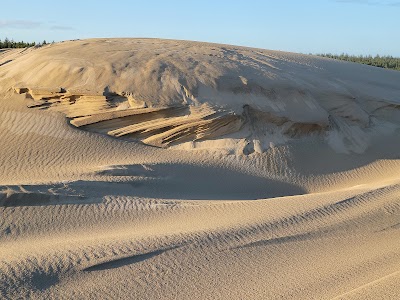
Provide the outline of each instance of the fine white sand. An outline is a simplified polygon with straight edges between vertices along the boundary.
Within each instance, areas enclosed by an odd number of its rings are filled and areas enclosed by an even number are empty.
[[[0,58],[0,298],[78,299],[398,299],[400,291],[400,72],[299,54],[216,44],[156,39],[93,39],[57,43],[38,48],[1,50]]]

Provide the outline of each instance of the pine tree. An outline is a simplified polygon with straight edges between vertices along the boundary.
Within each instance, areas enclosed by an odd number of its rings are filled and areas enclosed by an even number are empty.
[[[348,61],[358,63],[384,68],[396,70],[400,70],[400,59],[392,56],[382,56],[378,55],[374,56],[369,55],[365,56],[361,55],[356,56],[354,55],[349,55],[345,53],[338,55],[334,55],[330,53],[325,54],[316,54],[319,56],[335,59]]]

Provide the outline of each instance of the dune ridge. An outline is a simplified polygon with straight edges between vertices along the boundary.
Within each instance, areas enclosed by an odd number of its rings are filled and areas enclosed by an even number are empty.
[[[29,107],[61,111],[69,118],[74,126],[83,127],[90,124],[89,130],[137,139],[154,146],[165,147],[190,142],[182,148],[210,148],[212,144],[203,140],[216,140],[215,147],[228,149],[220,139],[228,138],[239,152],[263,152],[273,144],[284,144],[291,140],[310,135],[322,135],[335,151],[362,153],[368,148],[371,140],[375,136],[399,126],[400,106],[397,93],[399,73],[351,63],[345,63],[323,58],[282,52],[214,44],[167,40],[141,39],[98,39],[96,40],[63,42],[28,51],[12,52],[12,61],[2,68],[1,77],[14,87],[15,92],[26,94]],[[187,115],[194,120],[171,119],[182,115],[163,114],[161,110],[183,106],[188,111],[181,116]],[[196,115],[205,105],[214,116]],[[158,108],[161,114],[143,115]],[[241,146],[243,139],[249,145],[246,150]]]

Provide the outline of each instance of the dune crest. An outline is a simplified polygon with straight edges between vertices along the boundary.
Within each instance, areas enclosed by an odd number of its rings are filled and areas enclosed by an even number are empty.
[[[224,148],[222,140],[233,141],[237,148],[244,144],[250,145],[250,152],[264,152],[273,144],[284,144],[292,140],[313,135],[320,135],[335,151],[363,153],[368,147],[373,137],[388,129],[388,124],[399,128],[400,104],[397,96],[399,76],[397,72],[303,55],[241,47],[193,42],[147,39],[98,39],[94,40],[64,42],[21,53],[1,69],[3,80],[12,80],[17,93],[24,93],[30,101],[29,107],[61,111],[70,119],[72,125],[117,137],[132,138],[154,146],[165,147],[190,142],[191,147],[212,147],[213,143],[200,143],[205,140],[217,140],[213,145]]]

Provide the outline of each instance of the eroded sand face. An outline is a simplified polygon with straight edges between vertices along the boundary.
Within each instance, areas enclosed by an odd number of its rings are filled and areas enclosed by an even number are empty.
[[[361,65],[296,54],[215,44],[147,39],[99,39],[58,43],[37,49],[0,51],[0,295],[4,298],[27,298],[238,299],[395,299],[399,294],[400,224],[400,73]]]

